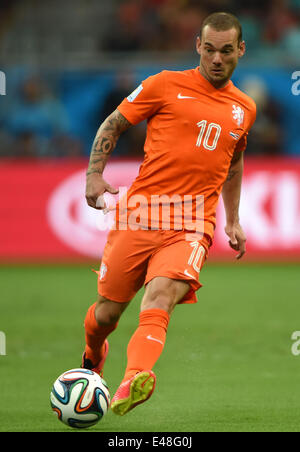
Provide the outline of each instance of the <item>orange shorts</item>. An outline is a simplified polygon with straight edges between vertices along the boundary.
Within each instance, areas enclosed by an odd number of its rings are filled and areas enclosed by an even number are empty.
[[[144,230],[129,230],[124,231],[120,230],[111,230],[106,243],[98,276],[98,290],[99,294],[111,300],[119,302],[129,302],[142,286],[150,282],[154,278],[160,276],[186,281],[190,284],[190,292],[182,299],[181,303],[197,303],[196,292],[202,286],[199,280],[199,274],[206,258],[211,242],[210,237],[205,235],[200,240],[190,235],[188,241],[186,231]]]

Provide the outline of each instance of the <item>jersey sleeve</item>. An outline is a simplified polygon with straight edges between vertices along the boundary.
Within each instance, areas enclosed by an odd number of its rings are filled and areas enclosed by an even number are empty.
[[[151,76],[145,80],[126,98],[122,102],[117,108],[122,115],[132,124],[135,125],[142,121],[151,117],[162,107],[164,101],[165,85],[165,75],[163,71],[161,73]]]
[[[245,150],[247,146],[247,140],[248,134],[254,123],[256,119],[256,106],[254,102],[253,102],[250,114],[249,115],[249,120],[246,132],[244,133],[238,142],[235,148],[235,151],[240,152],[246,151]]]
[[[235,149],[236,152],[241,152],[245,151],[245,150],[247,146],[247,138],[248,132],[245,132],[237,143]]]

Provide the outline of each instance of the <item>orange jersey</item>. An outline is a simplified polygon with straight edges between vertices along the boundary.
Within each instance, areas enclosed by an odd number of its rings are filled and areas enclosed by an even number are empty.
[[[217,205],[220,194],[228,173],[234,151],[244,151],[247,143],[247,135],[255,120],[256,108],[254,101],[240,90],[230,81],[224,88],[216,89],[201,75],[198,68],[184,71],[164,71],[148,78],[127,98],[119,105],[118,110],[133,125],[147,119],[147,134],[144,148],[145,156],[138,175],[127,194],[128,206],[133,197],[146,199],[150,205],[157,196],[167,195],[170,199],[196,199],[200,194],[204,198],[203,221],[203,232],[213,238]],[[172,221],[178,213],[171,209]],[[193,217],[196,217],[195,205],[193,201]],[[161,216],[158,223],[158,230],[161,226]],[[134,209],[134,202],[127,211]],[[149,215],[146,219],[149,225]]]

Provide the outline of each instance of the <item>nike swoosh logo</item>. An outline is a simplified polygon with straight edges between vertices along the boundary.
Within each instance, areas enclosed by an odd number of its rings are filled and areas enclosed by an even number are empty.
[[[184,272],[185,275],[191,278],[195,279],[196,278],[192,275],[186,270]]]
[[[177,99],[197,99],[197,98],[189,96],[183,96],[180,92],[177,97],[179,98]]]
[[[161,344],[161,345],[165,345],[164,344],[161,340],[155,338],[150,335],[148,335],[147,338],[149,340],[157,342]]]

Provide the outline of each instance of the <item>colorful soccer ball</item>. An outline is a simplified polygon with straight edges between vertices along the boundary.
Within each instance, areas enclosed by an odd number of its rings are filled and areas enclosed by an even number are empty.
[[[52,409],[57,415],[58,419],[67,425],[74,428],[86,428],[94,425],[101,420],[103,416],[107,413],[110,403],[110,396],[107,384],[103,378],[93,371],[85,369],[72,369],[62,374],[54,383],[50,396],[50,401]]]

